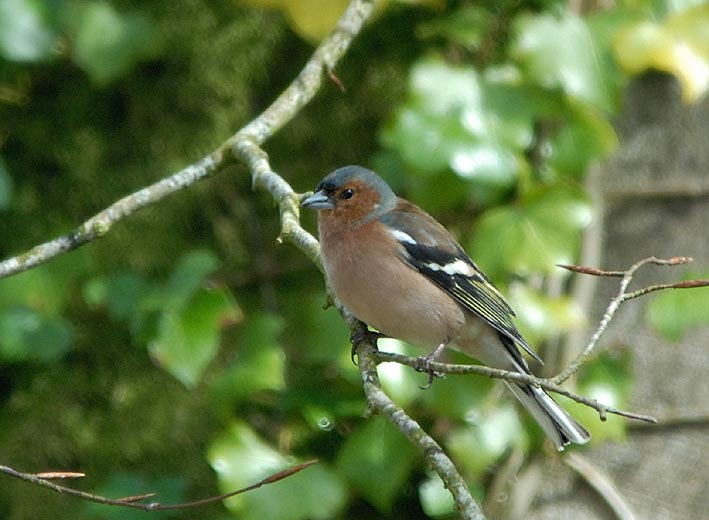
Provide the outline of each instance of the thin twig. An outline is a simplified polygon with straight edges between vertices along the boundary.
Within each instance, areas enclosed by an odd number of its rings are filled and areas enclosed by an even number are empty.
[[[659,284],[650,286],[627,293],[624,296],[623,301],[625,301],[643,296],[657,291],[669,289],[683,289],[705,287],[709,286],[709,279],[695,279],[669,284]]]
[[[172,504],[163,504],[159,502],[140,503],[140,501],[153,497],[156,493],[149,493],[114,499],[82,491],[56,484],[45,478],[41,477],[44,473],[37,474],[20,472],[7,466],[0,465],[0,472],[18,479],[30,482],[39,486],[61,493],[77,497],[84,500],[106,505],[118,506],[149,511],[184,509],[197,507],[223,500],[287,478],[318,462],[317,460],[311,460],[296,465],[271,475],[256,483],[236,491],[191,502]]]
[[[618,294],[610,302],[596,330],[582,352],[558,375],[550,379],[556,385],[561,384],[578,371],[578,370],[593,353],[601,336],[605,332],[620,306],[631,297],[642,296],[642,292],[636,294],[627,292],[628,287],[638,269],[648,264],[671,266],[686,264],[693,260],[689,257],[675,257],[668,259],[659,259],[653,256],[638,261],[625,271],[606,271],[588,267],[560,265],[564,268],[576,272],[595,276],[622,277]]]
[[[692,427],[694,426],[705,427],[709,426],[709,412],[699,411],[690,411],[688,412],[676,412],[665,415],[660,415],[657,417],[658,423],[653,429],[671,428],[684,427]],[[636,423],[631,426],[634,429],[642,429],[648,425],[641,423]]]
[[[0,279],[30,269],[95,240],[107,234],[115,223],[143,208],[157,202],[163,198],[184,188],[226,167],[233,160],[224,156],[220,151],[216,151],[197,162],[172,175],[119,200],[86,221],[71,232],[49,241],[38,245],[23,253],[0,262]]]
[[[606,475],[585,458],[577,453],[572,452],[563,458],[564,463],[582,477],[600,496],[611,509],[615,515],[620,520],[634,520],[635,516],[630,508],[611,480],[609,476]]]
[[[429,362],[429,366],[433,372],[441,374],[475,374],[508,381],[525,383],[543,388],[549,391],[562,395],[596,410],[599,414],[600,419],[605,422],[608,413],[655,424],[657,420],[651,416],[627,411],[608,406],[594,399],[590,399],[570,391],[556,384],[553,379],[539,378],[533,375],[507,371],[480,365],[454,364],[435,362]],[[420,367],[420,358],[410,357],[394,353],[378,351],[375,356],[379,362],[394,362],[415,368]]]

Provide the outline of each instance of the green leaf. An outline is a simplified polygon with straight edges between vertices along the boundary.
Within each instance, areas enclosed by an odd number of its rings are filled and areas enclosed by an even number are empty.
[[[470,248],[472,255],[488,275],[495,279],[508,272],[526,275],[537,272],[549,273],[556,269],[556,264],[571,264],[578,248],[581,229],[590,223],[593,213],[589,201],[575,191],[559,186],[551,188],[541,188],[532,192],[517,206],[500,206],[487,211],[481,216]]]
[[[146,16],[137,14],[122,14],[115,10],[108,2],[99,1],[80,5],[76,18],[78,22],[74,44],[74,61],[84,69],[95,83],[104,85],[128,73],[140,62],[155,55],[158,44],[155,31],[150,21]]]
[[[0,311],[0,359],[7,362],[30,361],[48,363],[53,362],[59,359],[70,350],[73,344],[73,330],[70,324],[64,319],[49,316],[26,307],[19,306],[6,309]]]
[[[206,278],[218,268],[219,262],[216,256],[211,251],[205,250],[195,250],[184,255],[180,260],[166,285],[164,297],[167,298],[167,302],[163,301],[163,306],[172,306],[176,308],[180,308],[187,303],[195,292],[203,285]]]
[[[667,290],[655,295],[646,307],[646,318],[650,324],[654,328],[670,341],[680,341],[689,329],[696,327],[709,325],[709,317],[706,311],[709,306],[709,289],[703,288],[693,288],[691,289],[683,289]],[[689,271],[683,279],[709,278],[709,272],[699,273]]]
[[[226,324],[230,324],[240,319],[241,315],[234,302],[225,291],[209,290],[200,290],[183,310],[167,309],[160,315],[157,335],[149,346],[150,352],[159,365],[170,373],[186,386],[193,387],[199,382],[201,376],[218,351],[221,329]]]
[[[396,363],[384,363],[378,366],[378,371],[382,387],[387,394],[399,405],[405,407],[422,395],[419,386],[423,384],[423,380],[420,374],[403,365]],[[403,342],[395,339],[385,338],[379,340],[378,345],[379,350],[387,352],[392,352],[407,355],[416,355],[416,353]]]
[[[515,26],[515,40],[512,47],[512,53],[525,71],[536,83],[547,88],[560,88],[570,97],[590,103],[596,107],[610,111],[613,107],[612,96],[604,80],[604,76],[599,64],[598,55],[601,51],[594,40],[584,20],[567,11],[561,17],[557,18],[549,14],[523,15],[519,17]]]
[[[345,487],[336,473],[320,463],[285,479],[228,499],[224,505],[242,520],[277,518],[281,520],[326,519],[337,517],[346,500]],[[235,422],[212,443],[207,457],[218,476],[220,488],[225,492],[235,491],[256,483],[273,474],[287,468],[294,462],[277,451],[255,433],[249,426],[242,422]]]
[[[348,4],[348,0],[244,0],[245,3],[262,8],[278,8],[283,10],[290,26],[299,36],[313,44],[317,44],[332,31]]]
[[[484,81],[472,67],[454,67],[436,59],[427,59],[414,66],[410,75],[408,100],[382,133],[384,144],[397,150],[409,170],[431,177],[448,169],[463,179],[489,185],[509,186],[524,167],[524,161],[519,154],[531,140],[532,129],[531,121],[527,121],[527,127],[520,129],[520,119],[503,120],[489,108],[487,97],[495,98],[495,88],[486,91]]]
[[[68,296],[74,288],[77,279],[85,274],[89,268],[89,257],[85,250],[77,250],[61,256],[51,262],[7,278],[0,280],[0,308],[18,305],[26,306],[34,309],[41,313],[51,315],[57,315],[61,314],[68,302]]]
[[[431,409],[436,411],[437,416],[446,417],[460,421],[478,418],[487,406],[491,391],[496,387],[496,383],[493,379],[475,376],[465,376],[461,377],[450,377],[438,380],[419,397]],[[449,349],[445,354],[448,361],[453,363],[468,364],[472,362],[471,358],[455,351]],[[419,378],[417,384],[421,385],[424,381],[418,373]]]
[[[0,55],[11,61],[26,62],[32,62],[44,60],[51,57],[56,43],[57,37],[53,29],[47,22],[47,12],[48,8],[45,2],[29,0],[3,0],[0,4]]]
[[[277,338],[283,329],[283,321],[277,317],[266,314],[251,315],[239,332],[236,342],[238,346],[238,358],[209,385],[215,408],[219,408],[228,413],[241,401],[252,399],[261,391],[279,391],[285,388],[284,372],[285,368],[285,355]]]
[[[147,297],[157,291],[158,287],[136,273],[124,273],[108,278],[104,276],[94,278],[85,284],[82,291],[84,299],[88,305],[95,308],[105,305],[113,318],[119,320],[128,319],[137,315],[144,311],[142,303]]]
[[[584,175],[591,163],[605,159],[612,152],[616,149],[618,143],[616,134],[610,122],[591,107],[587,105],[570,102],[565,115],[566,120],[559,130],[549,138],[546,144],[546,156],[548,165],[558,173],[579,177]]]
[[[353,486],[369,501],[382,512],[391,511],[394,500],[411,473],[416,459],[416,451],[400,431],[383,417],[371,417],[368,421],[351,433],[339,454],[336,465],[339,473],[347,478]]]
[[[497,22],[490,12],[482,6],[474,5],[464,5],[447,16],[441,18],[437,17],[432,21],[421,24],[419,31],[420,36],[426,38],[437,36],[442,36],[452,41],[460,44],[470,51],[476,50],[489,30],[491,25]]]
[[[585,316],[584,311],[573,298],[566,296],[560,296],[550,297],[524,284],[517,283],[510,286],[509,297],[512,307],[517,311],[517,322],[525,337],[533,344],[555,337],[562,333],[571,331],[585,323]]]
[[[13,182],[5,163],[0,155],[0,210],[4,210],[9,207],[12,199],[13,191]],[[2,29],[0,29],[0,34],[2,34]]]
[[[446,489],[442,481],[438,475],[434,473],[430,473],[427,479],[419,484],[419,500],[426,515],[430,517],[449,516],[455,512],[455,501],[449,490]]]
[[[527,442],[526,435],[513,404],[511,400],[504,404],[496,403],[495,408],[481,413],[477,416],[469,416],[468,421],[471,425],[461,426],[453,429],[447,439],[447,446],[455,460],[463,467],[467,475],[474,477],[480,476],[512,446],[526,447]]]

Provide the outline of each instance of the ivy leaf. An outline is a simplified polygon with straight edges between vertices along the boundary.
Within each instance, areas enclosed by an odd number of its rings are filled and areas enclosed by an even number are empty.
[[[485,80],[471,67],[454,67],[438,59],[427,59],[414,66],[410,75],[408,99],[400,111],[384,129],[381,135],[385,145],[397,150],[409,170],[428,176],[433,176],[445,170],[451,171],[463,179],[487,185],[509,186],[526,165],[520,153],[532,138],[532,120],[525,121],[521,130],[519,118],[508,120],[499,117],[491,107],[496,105],[494,87],[487,88]]]
[[[518,322],[526,338],[534,344],[574,329],[583,324],[585,320],[584,310],[571,297],[565,296],[552,298],[535,290],[527,285],[518,283],[511,285],[509,294],[512,307],[516,309]]]
[[[469,417],[469,425],[462,426],[452,430],[447,440],[447,444],[451,454],[465,469],[470,476],[480,476],[512,446],[526,447],[527,441],[526,435],[511,400],[503,405],[482,413],[476,417]]]
[[[584,175],[591,163],[606,158],[618,145],[617,137],[613,128],[609,121],[587,104],[570,102],[564,117],[565,121],[560,130],[551,136],[548,141],[547,163],[555,171],[560,174],[578,177]]]
[[[291,27],[299,36],[313,44],[317,44],[333,30],[340,17],[349,3],[349,0],[244,0],[244,2],[254,6],[281,9],[285,13]],[[427,4],[442,9],[444,2],[440,0],[406,0],[407,3]],[[391,0],[379,0],[375,6],[375,15],[385,10]]]
[[[382,417],[372,417],[350,435],[340,452],[336,463],[339,473],[347,478],[353,486],[368,500],[383,512],[391,511],[394,499],[403,484],[409,477],[416,459],[416,451],[400,431]]]
[[[473,376],[471,377],[453,377],[437,380],[420,398],[429,408],[436,411],[437,416],[450,418],[457,421],[463,421],[478,417],[483,413],[488,401],[490,393],[496,386],[496,382],[492,379]],[[446,359],[453,363],[467,364],[471,363],[471,358],[450,349],[445,352]],[[417,383],[421,385],[421,378]]]
[[[236,322],[241,316],[240,312],[226,292],[214,290],[201,290],[196,293],[187,306],[181,309],[168,309],[160,315],[157,335],[149,345],[150,354],[160,366],[169,372],[186,386],[193,387],[198,383],[202,374],[217,353],[222,325]]]
[[[34,62],[44,60],[51,56],[57,40],[57,35],[47,22],[48,8],[46,3],[29,0],[3,0],[0,4],[0,55],[9,60],[21,62]]]
[[[432,517],[440,517],[453,515],[455,511],[455,502],[453,496],[445,487],[443,482],[437,474],[431,473],[428,478],[419,484],[419,499],[423,509],[427,516]]]
[[[192,296],[203,284],[207,276],[211,274],[217,269],[219,262],[216,256],[211,251],[205,250],[195,250],[186,254],[181,258],[166,285],[164,293],[161,297],[162,302],[160,307],[169,306],[178,308],[187,303]]]
[[[62,318],[49,316],[24,306],[19,306],[0,310],[0,359],[6,362],[31,361],[46,363],[55,362],[70,350],[73,345],[74,333],[71,324]]]
[[[212,252],[197,250],[183,256],[165,286],[148,292],[137,305],[141,312],[135,318],[140,322],[156,323],[154,330],[144,326],[136,328],[139,335],[149,336],[149,350],[156,362],[189,388],[197,384],[202,374],[217,352],[222,328],[242,319],[242,313],[229,293],[224,290],[210,290],[203,288],[205,278],[217,268],[218,261]],[[139,282],[134,288],[138,295],[145,290]],[[155,313],[154,320],[148,319]]]
[[[126,74],[142,61],[156,55],[158,48],[157,31],[155,31],[150,20],[142,14],[121,14],[108,2],[93,2],[79,5],[77,13],[71,20],[76,20],[73,58],[77,65],[86,71],[93,81],[99,85],[105,85]]]
[[[442,18],[437,18],[430,22],[424,23],[419,27],[419,32],[422,37],[442,36],[462,45],[470,51],[474,51],[478,48],[490,27],[495,21],[489,10],[477,5],[463,5],[447,16]]]
[[[284,520],[326,519],[338,517],[338,513],[345,504],[346,496],[344,485],[336,473],[320,463],[285,479],[231,498],[225,502],[226,507],[242,520],[259,520],[269,518]],[[208,458],[218,476],[220,487],[224,493],[237,490],[256,483],[277,472],[286,469],[292,462],[262,439],[246,424],[239,421],[231,424],[210,446]]]
[[[534,190],[518,205],[496,207],[484,213],[480,219],[470,249],[472,256],[494,280],[504,273],[513,272],[524,276],[535,272],[548,273],[556,269],[556,264],[572,263],[578,247],[580,230],[590,223],[593,213],[592,207],[588,200],[575,191],[559,186]]]
[[[613,107],[611,93],[605,83],[598,59],[599,50],[585,21],[576,15],[567,11],[558,18],[548,14],[520,16],[515,26],[515,38],[512,48],[512,54],[529,76],[538,84],[548,88],[560,88],[570,97],[608,111]]]
[[[256,314],[249,317],[239,332],[236,342],[239,346],[237,359],[210,384],[210,389],[214,408],[222,409],[225,413],[229,413],[235,405],[248,399],[252,399],[261,391],[279,391],[285,387],[284,371],[285,367],[285,358],[283,350],[278,341],[278,336],[283,328],[283,320],[267,314]]]
[[[403,365],[396,363],[385,363],[378,366],[378,371],[382,387],[387,394],[396,402],[401,406],[407,406],[421,395],[419,385],[422,385],[420,374]],[[404,342],[391,338],[383,338],[378,341],[378,347],[380,351],[409,355],[416,355],[413,348],[407,346]]]

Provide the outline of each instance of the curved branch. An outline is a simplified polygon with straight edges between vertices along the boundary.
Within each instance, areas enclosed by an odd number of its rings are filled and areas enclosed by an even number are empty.
[[[278,182],[268,175],[270,168],[255,169],[252,164],[260,156],[265,154],[258,146],[286,124],[311,100],[321,87],[323,72],[330,72],[349,47],[371,12],[374,2],[365,0],[353,0],[340,19],[334,31],[321,43],[298,76],[290,85],[266,110],[231,137],[215,151],[193,164],[176,173],[121,199],[95,215],[67,234],[38,245],[23,253],[0,262],[0,279],[32,268],[97,239],[109,232],[114,224],[143,208],[156,203],[164,198],[224,169],[238,159],[247,163],[250,167],[255,187],[262,187],[274,195],[279,189]],[[282,213],[298,216],[297,205],[280,202],[287,197],[278,197]],[[314,249],[313,241],[299,233],[311,254]],[[293,240],[289,230],[284,230],[288,239]],[[290,196],[291,201],[295,200],[294,196]]]
[[[428,361],[428,365],[432,372],[439,374],[474,374],[507,381],[525,383],[543,388],[549,391],[562,395],[596,410],[601,420],[606,421],[608,413],[655,424],[657,420],[652,416],[621,410],[601,403],[594,399],[590,399],[570,391],[554,383],[553,379],[540,378],[533,375],[503,370],[480,365],[460,364],[452,364]],[[379,351],[374,355],[378,362],[395,362],[420,370],[421,362],[420,358],[393,353]]]
[[[311,460],[296,465],[271,475],[256,483],[241,489],[221,495],[190,502],[173,504],[165,504],[158,502],[143,503],[142,501],[155,496],[155,493],[150,493],[114,499],[86,492],[51,482],[52,479],[59,479],[83,477],[84,473],[66,472],[48,472],[35,474],[21,472],[7,466],[0,465],[0,473],[44,487],[53,491],[77,497],[84,500],[101,504],[124,507],[149,511],[184,509],[198,507],[211,503],[218,502],[236,495],[241,494],[284,479],[293,475],[318,462],[317,460]]]
[[[484,520],[483,512],[470,493],[465,482],[450,459],[432,437],[414,420],[407,415],[404,410],[393,402],[381,388],[377,372],[378,354],[375,334],[367,333],[365,325],[349,317],[350,326],[355,332],[353,347],[357,355],[358,364],[364,389],[370,409],[389,418],[399,429],[418,449],[425,457],[426,461],[439,476],[454,498],[456,507],[462,518],[470,520]]]
[[[34,247],[24,253],[0,262],[0,279],[30,269],[95,240],[107,234],[115,223],[143,208],[153,204],[165,197],[187,187],[212,174],[225,168],[232,161],[217,150],[197,162],[172,175],[119,200],[89,219],[69,233]]]

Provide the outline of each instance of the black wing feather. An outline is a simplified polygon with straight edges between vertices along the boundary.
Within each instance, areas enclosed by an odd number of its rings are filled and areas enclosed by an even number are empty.
[[[526,367],[526,363],[515,345],[519,345],[535,360],[543,362],[518,331],[513,322],[514,312],[504,298],[450,234],[435,220],[417,207],[405,201],[400,201],[399,207],[406,203],[405,211],[394,210],[383,216],[382,222],[412,238],[413,242],[406,240],[399,240],[405,252],[402,256],[403,261],[424,275],[449,294],[465,308],[477,315],[497,331],[503,343],[521,366]],[[471,269],[472,275],[453,274],[443,271],[441,267],[452,264],[457,261],[464,261]]]

